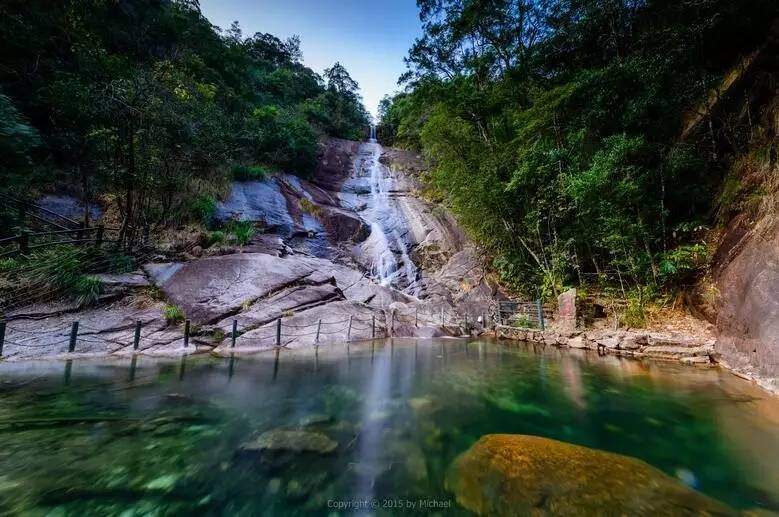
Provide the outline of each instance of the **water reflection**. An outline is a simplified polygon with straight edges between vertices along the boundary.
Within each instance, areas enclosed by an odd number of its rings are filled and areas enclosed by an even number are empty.
[[[561,351],[555,348],[506,346],[484,341],[397,339],[315,347],[307,350],[277,350],[255,357],[156,359],[139,355],[120,361],[4,363],[0,366],[0,430],[5,444],[0,451],[0,513],[199,513],[327,513],[327,499],[409,496],[451,498],[442,481],[452,460],[486,433],[535,434],[637,457],[737,508],[778,508],[779,469],[773,459],[779,449],[779,405],[747,383],[718,370],[703,370]],[[336,442],[334,452],[246,453],[242,446],[268,433],[292,431],[313,444]]]

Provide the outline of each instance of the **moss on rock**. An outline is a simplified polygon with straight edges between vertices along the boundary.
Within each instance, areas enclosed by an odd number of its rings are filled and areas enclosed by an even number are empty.
[[[480,515],[710,515],[736,515],[729,508],[711,498],[690,489],[678,481],[646,463],[634,458],[535,436],[523,435],[492,434],[484,436],[452,464],[446,478],[446,488],[455,494],[459,504]]]

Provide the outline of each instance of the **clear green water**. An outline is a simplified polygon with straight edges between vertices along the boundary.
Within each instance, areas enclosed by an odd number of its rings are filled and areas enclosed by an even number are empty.
[[[444,474],[452,460],[485,433],[519,433],[539,435],[638,457],[735,508],[779,508],[779,423],[777,402],[725,372],[657,365],[489,342],[483,341],[397,341],[381,342],[321,347],[317,354],[309,350],[234,359],[193,358],[163,361],[145,357],[108,362],[86,361],[0,364],[0,514],[51,515],[254,515],[337,514],[337,502],[375,500],[379,506],[427,499],[452,506],[441,514],[465,513],[443,487]],[[270,456],[242,451],[240,446],[263,432],[280,428],[322,433],[339,444],[331,454],[289,453]],[[380,508],[370,513],[400,513]]]

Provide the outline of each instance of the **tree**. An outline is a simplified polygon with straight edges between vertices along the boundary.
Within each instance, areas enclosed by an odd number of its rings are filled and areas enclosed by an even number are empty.
[[[213,195],[235,166],[260,166],[304,175],[314,169],[318,138],[328,135],[354,138],[364,129],[367,118],[356,84],[340,64],[331,68],[328,88],[320,76],[302,64],[299,38],[283,40],[263,32],[246,39],[237,23],[222,33],[204,18],[196,0],[176,0],[168,2],[106,2],[102,0],[68,0],[61,2],[9,0],[0,5],[0,85],[7,96],[0,104],[8,128],[16,128],[12,139],[6,139],[18,155],[30,156],[30,170],[41,171],[39,186],[66,185],[74,194],[89,200],[107,193],[121,219],[124,234],[131,240],[139,227],[175,224],[193,217],[193,201]],[[33,154],[21,145],[24,126],[30,130],[26,141],[31,142],[35,133],[40,134],[40,148]],[[12,169],[25,177],[25,166],[8,162],[4,175]]]
[[[539,286],[550,295],[567,285],[581,283],[644,292],[644,286],[661,287],[675,278],[663,272],[691,269],[673,263],[695,254],[684,252],[698,243],[694,234],[683,230],[711,222],[712,206],[723,175],[722,164],[710,159],[712,144],[731,150],[737,137],[718,137],[714,128],[703,142],[678,142],[680,114],[705,99],[712,84],[745,55],[761,45],[779,11],[779,5],[768,0],[749,0],[745,3],[714,0],[418,0],[424,33],[411,47],[406,61],[409,70],[399,80],[406,90],[382,102],[379,135],[382,141],[419,149],[435,164],[430,176],[433,186],[474,236],[492,253],[496,266],[508,283],[532,293]]]

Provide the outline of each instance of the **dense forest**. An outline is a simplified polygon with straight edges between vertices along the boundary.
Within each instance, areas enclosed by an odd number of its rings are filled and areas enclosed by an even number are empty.
[[[640,302],[658,292],[692,281],[706,263],[708,252],[701,233],[716,221],[727,154],[742,151],[749,138],[749,112],[736,122],[703,112],[707,122],[692,138],[680,139],[684,118],[694,113],[728,70],[763,44],[779,11],[779,3],[767,0],[418,0],[424,31],[407,56],[408,72],[399,80],[405,89],[381,102],[379,136],[384,143],[422,150],[432,162],[431,194],[448,203],[475,237],[489,248],[503,280],[528,293],[542,285],[545,295],[557,294],[568,285],[605,287]]]
[[[237,24],[222,32],[202,16],[197,0],[66,0],[10,0],[0,3],[0,148],[0,194],[21,198],[35,195],[45,189],[66,190],[84,200],[100,200],[123,227],[157,227],[209,217],[214,209],[216,196],[232,177],[254,178],[278,169],[305,176],[316,164],[319,137],[326,135],[349,138],[361,137],[369,121],[355,82],[338,62],[321,76],[304,66],[297,37],[283,41],[272,35],[259,33],[245,38]],[[3,234],[10,232],[15,211],[6,211],[0,221]]]

